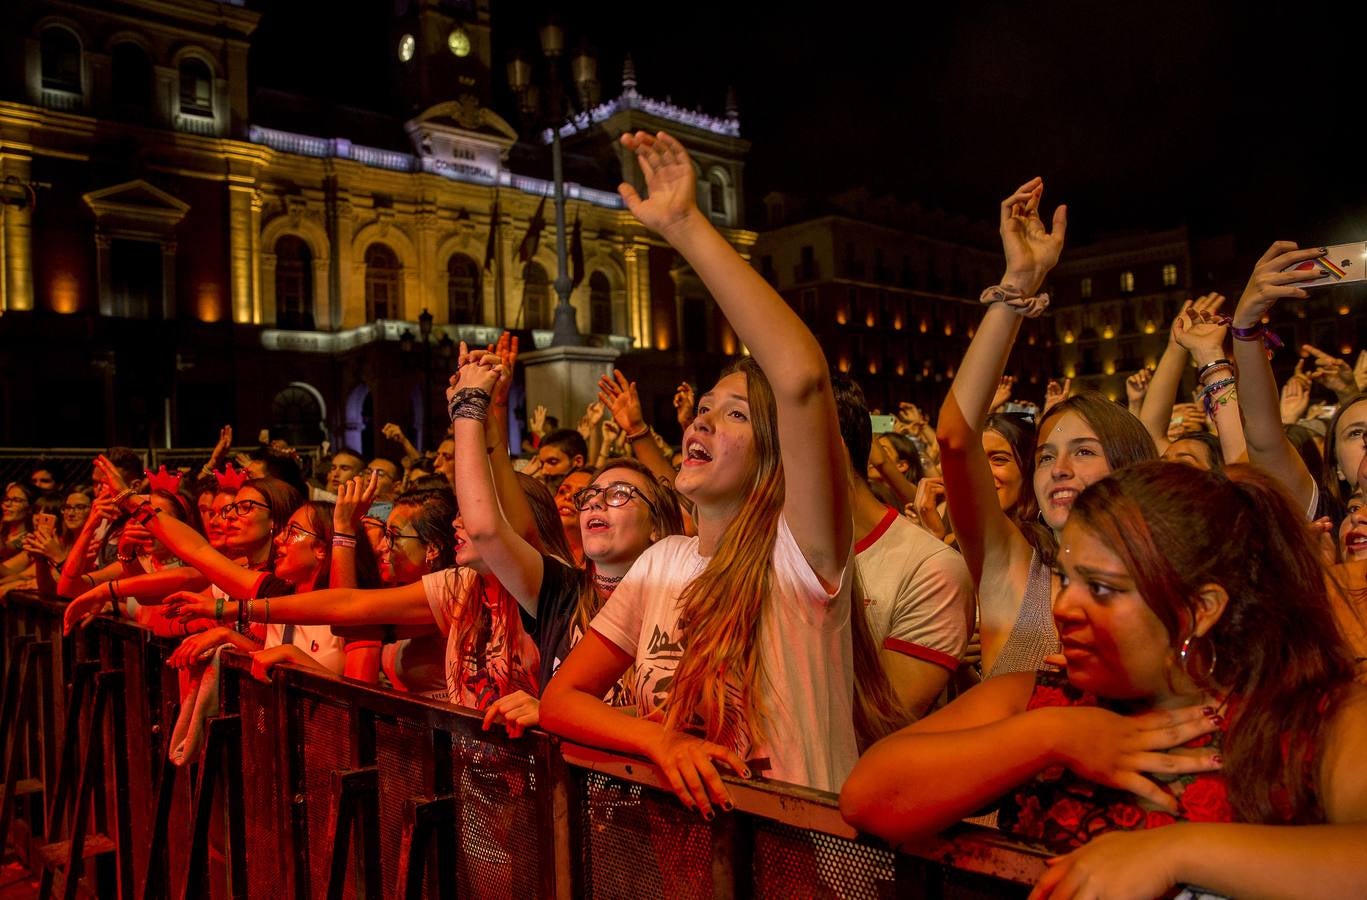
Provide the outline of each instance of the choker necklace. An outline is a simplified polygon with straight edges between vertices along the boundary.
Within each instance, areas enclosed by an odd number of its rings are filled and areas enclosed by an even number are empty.
[[[605,595],[610,595],[623,578],[625,576],[608,576],[595,572],[593,575],[594,582],[599,591]]]

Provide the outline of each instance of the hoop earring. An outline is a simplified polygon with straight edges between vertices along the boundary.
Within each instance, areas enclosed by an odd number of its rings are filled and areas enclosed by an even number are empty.
[[[1189,662],[1198,655],[1191,651],[1192,640],[1196,637],[1193,633],[1184,639],[1179,650],[1179,660],[1183,669],[1194,678],[1197,677],[1190,671]],[[1204,679],[1209,679],[1214,672],[1217,656],[1213,641],[1210,641],[1210,660],[1207,670],[1204,675]]]

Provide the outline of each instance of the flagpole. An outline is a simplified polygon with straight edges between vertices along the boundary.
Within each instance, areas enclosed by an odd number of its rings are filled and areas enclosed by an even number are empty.
[[[506,316],[506,307],[504,277],[504,263],[500,233],[501,229],[501,220],[500,191],[497,181],[495,187],[494,219],[491,225],[494,237],[495,300],[498,321],[503,322]]]
[[[575,311],[570,302],[571,283],[567,262],[567,243],[565,231],[565,202],[559,115],[561,110],[557,108],[552,123],[552,155],[555,202],[557,267],[557,276],[554,284],[558,299],[555,313],[552,346],[575,346],[584,343],[575,322]],[[552,77],[558,84],[558,78],[552,65]]]

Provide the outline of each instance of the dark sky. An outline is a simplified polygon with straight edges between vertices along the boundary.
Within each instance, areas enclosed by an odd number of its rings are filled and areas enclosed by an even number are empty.
[[[1360,60],[1366,14],[1360,4],[1297,3],[1263,13],[1242,2],[1096,2],[829,3],[814,8],[743,1],[666,4],[494,0],[497,79],[510,47],[536,48],[535,28],[550,11],[566,26],[570,43],[587,39],[600,54],[605,95],[617,93],[623,54],[635,58],[640,92],[720,113],[728,84],[738,91],[744,136],[754,143],[746,168],[751,207],[769,189],[824,195],[860,185],[980,218],[993,218],[999,197],[1033,174],[1046,176],[1049,203],[1070,203],[1075,243],[1111,234],[1189,223],[1200,233],[1236,232],[1244,252],[1277,238],[1333,242],[1367,238],[1367,201],[1359,160],[1366,81]],[[366,78],[353,57],[336,67],[318,63],[329,81]],[[355,40],[372,40],[364,28],[350,26]]]

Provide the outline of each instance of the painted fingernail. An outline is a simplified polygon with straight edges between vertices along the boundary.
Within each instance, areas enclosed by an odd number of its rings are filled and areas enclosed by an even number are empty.
[[[1218,715],[1214,707],[1208,705],[1202,707],[1202,713],[1206,716],[1212,718],[1216,717]]]
[[[709,808],[702,813],[703,820],[707,822],[711,822],[715,817],[715,811]]]
[[[1223,766],[1223,757],[1219,754],[1213,754],[1211,757],[1211,764],[1218,766]]]
[[[734,811],[734,804],[731,800],[727,800],[722,804],[724,811],[729,812]]]
[[[1318,251],[1322,254],[1327,254],[1328,250],[1327,247],[1320,247]]]

